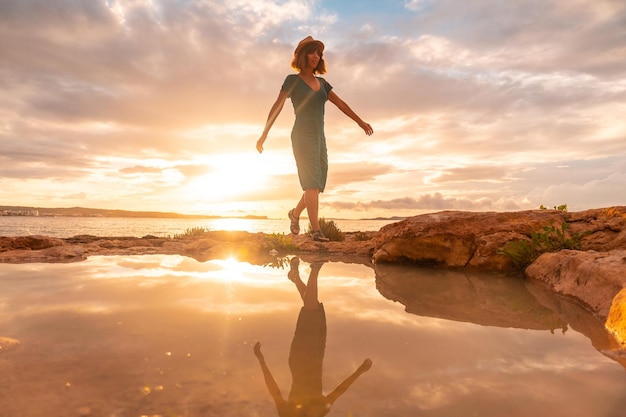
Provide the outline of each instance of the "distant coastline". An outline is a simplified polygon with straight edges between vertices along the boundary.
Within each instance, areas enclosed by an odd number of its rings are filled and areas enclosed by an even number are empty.
[[[183,214],[172,212],[136,211],[86,208],[81,207],[61,208],[49,208],[18,206],[0,206],[0,216],[21,216],[44,217],[90,217],[113,218],[170,218],[193,219],[220,219],[225,217],[217,215],[199,215]],[[247,216],[229,216],[226,218],[232,218],[253,219],[266,220],[268,216],[245,215]]]
[[[269,220],[267,216],[254,215],[234,216],[183,214],[172,212],[138,211],[85,208],[81,207],[61,208],[50,208],[19,206],[0,206],[0,216],[53,217],[83,217],[106,218],[160,218],[165,219],[169,218],[174,219],[225,219],[229,218],[236,219],[261,220]],[[373,221],[397,221],[405,219],[406,217],[395,216],[387,217],[363,218],[358,220]],[[344,219],[335,219],[338,220],[346,220]]]

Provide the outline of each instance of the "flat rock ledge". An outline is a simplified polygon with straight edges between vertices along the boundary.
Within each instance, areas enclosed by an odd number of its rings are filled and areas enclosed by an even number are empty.
[[[76,262],[97,255],[121,255],[166,254],[189,256],[200,261],[234,256],[243,261],[259,264],[268,264],[287,254],[297,253],[304,257],[367,264],[408,264],[431,267],[487,271],[499,274],[519,273],[511,259],[499,252],[508,242],[521,239],[529,240],[532,232],[554,224],[558,229],[564,220],[569,225],[566,234],[585,234],[580,242],[581,250],[566,250],[541,255],[525,272],[526,279],[542,282],[557,293],[574,299],[606,323],[607,328],[626,349],[626,205],[578,212],[567,212],[552,210],[536,210],[512,212],[476,212],[446,211],[416,216],[385,226],[377,232],[347,233],[344,242],[317,243],[302,235],[297,236],[257,233],[212,231],[196,236],[171,239],[152,236],[139,237],[99,237],[86,235],[63,239],[43,236],[0,237],[0,262],[19,263],[46,262]]]
[[[240,260],[256,264],[264,264],[281,256],[298,252],[317,258],[330,260],[371,264],[371,256],[376,232],[346,233],[345,241],[321,243],[313,241],[305,235],[298,236],[260,233],[251,233],[240,231],[209,231],[198,235],[175,238],[165,238],[148,235],[143,237],[103,237],[88,235],[80,235],[69,238],[57,238],[37,235],[13,237],[0,237],[0,263],[61,263],[82,261],[91,256],[139,255],[154,254],[179,255],[191,257],[202,262],[207,260],[234,257]]]

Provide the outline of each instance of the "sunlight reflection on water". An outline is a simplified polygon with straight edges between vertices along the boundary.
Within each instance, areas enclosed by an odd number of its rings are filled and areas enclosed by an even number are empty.
[[[259,341],[268,367],[285,398],[289,394],[293,375],[287,362],[302,302],[296,283],[287,277],[288,269],[276,269],[227,260],[200,262],[181,256],[146,256],[93,257],[76,264],[0,264],[0,339],[14,340],[11,351],[0,351],[0,403],[4,405],[0,415],[97,415],[108,416],[171,415],[178,416],[277,415],[252,347]],[[540,293],[529,293],[524,285],[463,274],[383,268],[376,271],[365,265],[327,262],[320,267],[317,298],[323,303],[327,325],[321,390],[327,395],[370,357],[374,364],[344,391],[332,406],[330,415],[381,416],[423,415],[428,416],[620,416],[626,405],[624,367],[595,350],[588,338],[567,323],[565,335],[559,330],[564,317],[536,304]],[[303,260],[297,269],[305,285],[314,265]],[[499,315],[504,327],[476,324],[490,315]],[[404,305],[382,297],[381,292],[391,299],[399,298],[413,314],[406,313]],[[528,305],[534,312],[533,317],[522,318]],[[527,330],[534,325],[547,330]],[[400,284],[415,280],[405,289]],[[32,393],[43,393],[32,401]]]

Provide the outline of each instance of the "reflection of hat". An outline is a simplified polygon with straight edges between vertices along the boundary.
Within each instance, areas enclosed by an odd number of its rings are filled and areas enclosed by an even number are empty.
[[[315,40],[312,36],[307,36],[307,37],[300,41],[294,52],[294,56],[297,56],[304,47],[312,43],[316,44],[319,48],[322,53],[324,49],[324,44],[320,41],[319,40]]]

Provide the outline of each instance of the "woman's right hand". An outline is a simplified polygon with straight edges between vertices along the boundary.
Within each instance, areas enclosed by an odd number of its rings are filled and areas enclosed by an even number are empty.
[[[264,357],[263,356],[261,352],[261,346],[260,342],[257,342],[254,346],[253,350],[256,357],[260,358]]]
[[[267,136],[266,134],[262,134],[260,138],[258,140],[256,144],[256,148],[259,153],[262,153],[263,151],[263,145],[265,141]]]

